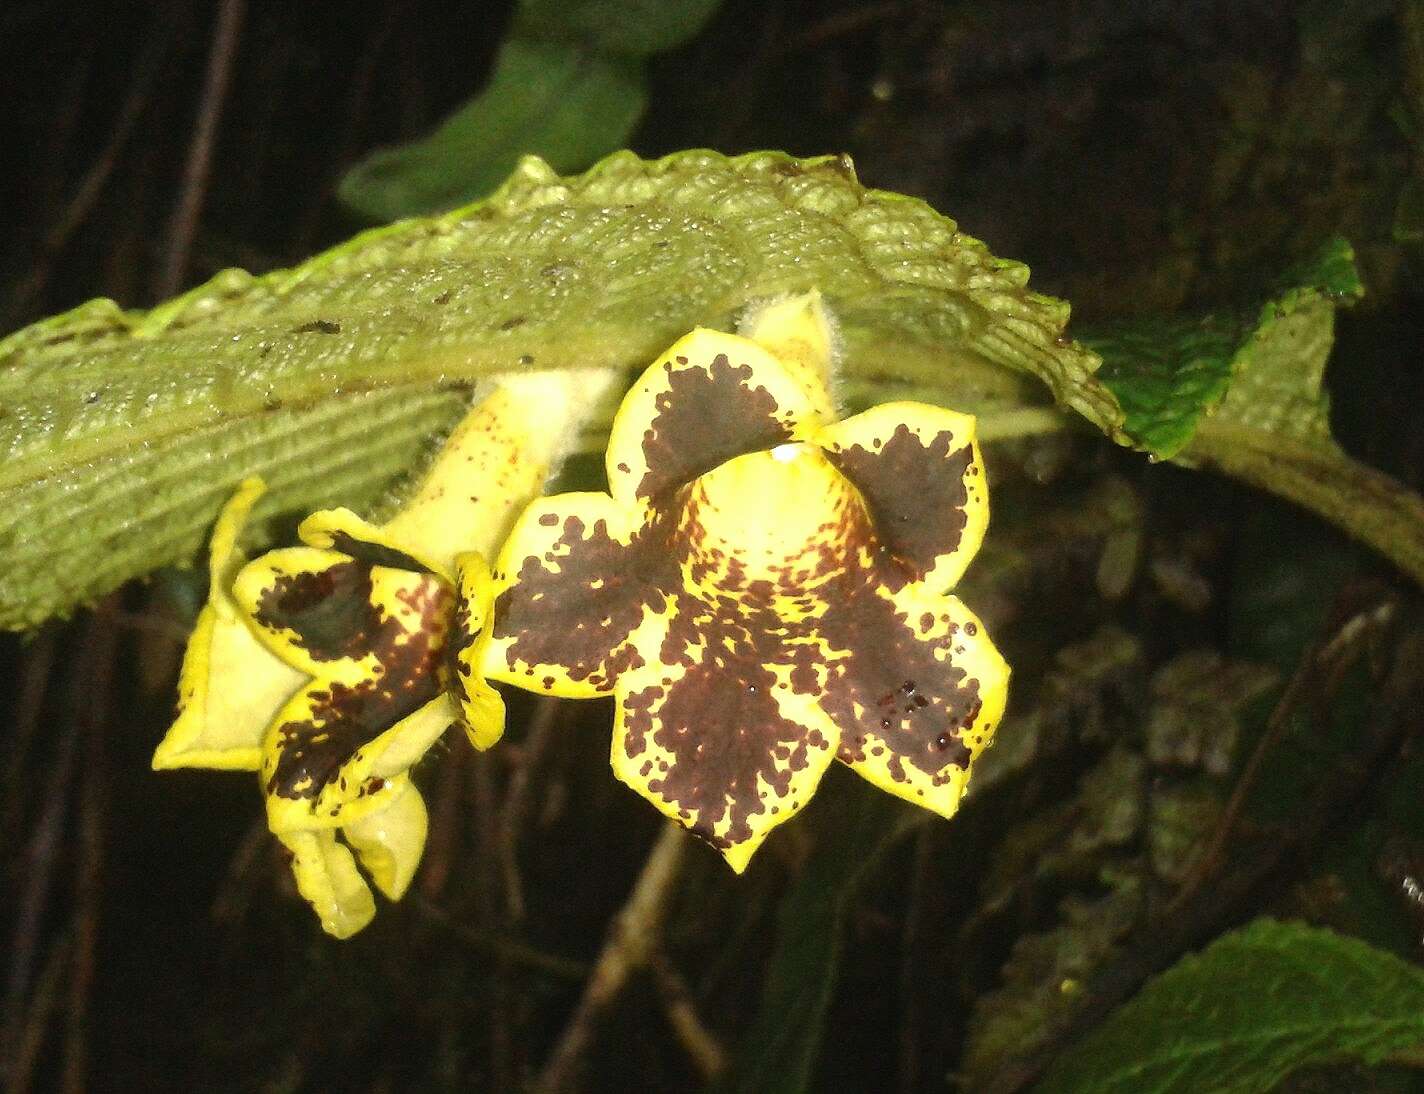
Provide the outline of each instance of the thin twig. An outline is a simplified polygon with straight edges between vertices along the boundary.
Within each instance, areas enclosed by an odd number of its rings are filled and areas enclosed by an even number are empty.
[[[690,837],[677,825],[668,821],[648,857],[626,903],[613,920],[607,938],[580,1001],[532,1089],[539,1094],[555,1094],[572,1088],[584,1054],[604,1013],[623,990],[632,972],[646,964],[658,941],[686,855]]]
[[[452,916],[438,905],[417,893],[407,895],[407,900],[424,915],[466,944],[481,951],[515,964],[565,980],[581,981],[590,974],[589,966],[584,962],[547,953],[515,939],[498,934],[471,928]]]
[[[105,739],[109,712],[113,707],[112,687],[118,639],[112,612],[100,611],[89,621],[93,634],[82,676],[83,698],[77,715],[87,739],[79,805],[78,852],[76,857],[74,957],[69,987],[66,1040],[61,1088],[67,1094],[78,1094],[87,1088],[88,1068],[87,1022],[97,946],[101,903],[107,773],[105,759]]]
[[[35,1068],[45,1043],[50,1017],[58,1001],[63,974],[69,966],[73,948],[72,925],[54,937],[31,997],[27,1013],[7,1048],[0,1071],[5,1081],[5,1094],[28,1094],[33,1081]]]
[[[1225,856],[1226,848],[1263,766],[1265,759],[1282,737],[1293,717],[1312,689],[1320,686],[1322,676],[1338,684],[1342,672],[1355,661],[1366,638],[1392,617],[1395,605],[1389,601],[1353,615],[1329,637],[1312,644],[1303,656],[1282,694],[1268,717],[1265,729],[1236,783],[1203,852],[1163,914],[1174,916],[1218,870]]]
[[[163,266],[157,285],[159,296],[165,298],[177,292],[184,279],[201,210],[207,189],[216,134],[229,89],[232,66],[245,9],[245,0],[221,0],[197,119],[186,163],[177,206],[171,219]]]
[[[136,66],[136,75],[110,129],[108,142],[86,172],[75,191],[40,243],[29,273],[17,283],[8,305],[8,313],[12,318],[23,314],[44,288],[55,269],[56,261],[75,232],[88,218],[113,172],[119,157],[147,106],[163,60],[168,51],[175,23],[172,11],[160,14],[157,26]]]
[[[18,692],[11,717],[11,732],[4,788],[3,818],[0,822],[0,846],[14,847],[28,795],[22,793],[28,767],[29,748],[39,723],[42,707],[55,658],[56,643],[53,630],[46,630],[24,653]]]
[[[500,857],[504,883],[507,918],[512,925],[523,921],[526,912],[521,874],[518,863],[518,850],[523,828],[529,814],[534,782],[533,776],[553,742],[565,706],[555,697],[544,696],[537,699],[525,738],[522,761],[511,772],[499,818],[499,838],[497,850]]]
[[[5,1001],[5,1034],[0,1046],[7,1049],[17,1043],[34,961],[54,870],[54,861],[63,836],[70,797],[69,791],[79,733],[77,724],[71,720],[59,739],[57,752],[51,760],[50,776],[45,789],[44,808],[35,827],[25,863],[25,883],[17,907],[10,950],[11,962]]]
[[[728,1055],[718,1038],[703,1023],[690,987],[673,966],[661,948],[655,947],[648,956],[648,963],[666,1015],[678,1039],[691,1058],[705,1081],[711,1082],[727,1069]]]

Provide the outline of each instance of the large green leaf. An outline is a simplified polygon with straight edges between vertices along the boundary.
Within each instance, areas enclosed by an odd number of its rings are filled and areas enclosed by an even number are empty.
[[[539,35],[551,40],[575,40],[592,49],[629,56],[644,56],[673,49],[696,35],[719,6],[722,0],[520,0],[518,20],[522,33]]]
[[[1424,1049],[1424,972],[1392,955],[1338,934],[1301,925],[1262,920],[1220,939],[1151,982],[1105,1024],[1061,1058],[1038,1089],[1039,1094],[1070,1092],[1160,1094],[1208,1091],[1235,1094],[1268,1091],[1297,1068],[1344,1062],[1374,1064]]]
[[[560,173],[581,170],[625,144],[646,107],[644,56],[674,47],[698,33],[721,0],[522,0],[512,34],[503,44],[486,87],[424,139],[376,152],[348,172],[338,190],[339,199],[354,212],[374,223],[439,213],[488,195],[514,170],[522,154],[538,155]]]
[[[98,596],[132,576],[193,557],[224,498],[243,476],[258,471],[274,482],[260,515],[340,504],[367,506],[408,471],[427,442],[458,415],[470,385],[493,374],[533,368],[638,368],[696,324],[730,326],[748,301],[819,286],[840,322],[845,387],[901,390],[992,418],[1038,412],[1054,398],[1120,440],[1120,409],[1093,375],[1099,359],[1061,336],[1068,306],[1026,290],[1026,268],[998,258],[920,200],[863,188],[844,157],[799,160],[774,152],[737,158],[693,150],[650,163],[619,153],[579,177],[563,178],[532,157],[489,199],[440,217],[378,228],[295,268],[256,278],[234,270],[145,314],[98,300],[0,340],[0,627],[26,627]]]

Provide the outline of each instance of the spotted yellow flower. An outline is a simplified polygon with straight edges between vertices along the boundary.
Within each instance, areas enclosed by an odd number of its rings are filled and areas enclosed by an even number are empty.
[[[837,422],[828,388],[832,335],[820,298],[813,293],[765,308],[736,335],[700,328],[671,346],[629,391],[614,420],[605,461],[611,492],[567,494],[535,500],[520,517],[494,568],[492,633],[456,657],[466,672],[572,698],[613,694],[618,702],[611,760],[617,776],[670,816],[713,843],[739,873],[768,833],[804,806],[833,757],[892,793],[949,817],[958,805],[974,758],[988,743],[1004,709],[1008,670],[976,616],[948,594],[983,540],[989,505],[973,417],[927,405],[893,402]],[[480,604],[478,574],[463,594]]]
[[[609,378],[537,375],[508,379],[459,424],[406,505],[385,524],[375,525],[342,508],[311,514],[298,529],[303,546],[274,550],[245,565],[235,546],[242,525],[263,488],[259,480],[247,480],[220,516],[211,544],[210,595],[187,650],[180,681],[180,714],[154,756],[154,767],[220,767],[260,771],[270,828],[291,852],[297,885],[329,933],[345,938],[368,923],[376,908],[362,869],[389,899],[400,899],[423,854],[428,815],[408,772],[450,725],[460,721],[478,749],[491,746],[503,731],[504,702],[482,678],[462,680],[452,696],[451,636],[485,632],[478,596],[464,603],[456,620],[454,586],[457,558],[469,589],[488,573],[479,553],[496,549],[518,509],[539,491],[576,421]]]

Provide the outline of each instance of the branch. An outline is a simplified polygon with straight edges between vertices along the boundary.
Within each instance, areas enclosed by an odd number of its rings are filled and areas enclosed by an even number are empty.
[[[605,944],[574,1013],[532,1088],[538,1094],[557,1094],[571,1088],[582,1059],[603,1014],[623,990],[632,972],[648,963],[660,936],[676,883],[682,871],[690,838],[678,825],[668,822],[650,853],[624,907],[613,919]]]

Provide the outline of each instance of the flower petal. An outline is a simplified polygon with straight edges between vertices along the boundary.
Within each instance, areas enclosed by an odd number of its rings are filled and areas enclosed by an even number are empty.
[[[570,444],[570,422],[578,420],[611,379],[601,371],[585,377],[565,372],[537,372],[505,377],[458,423],[402,507],[384,525],[376,525],[343,508],[313,513],[302,522],[298,535],[312,547],[332,549],[369,564],[433,572],[454,583],[456,554],[473,549],[492,553],[499,546],[523,503],[537,495],[551,468]]]
[[[506,714],[503,696],[487,682],[484,674],[491,639],[490,628],[494,594],[494,581],[489,567],[482,556],[472,551],[457,556],[458,586],[457,607],[447,648],[451,671],[451,690],[459,705],[463,727],[472,745],[479,750],[489,749],[503,735]]]
[[[818,290],[780,299],[748,310],[739,323],[738,333],[756,342],[772,353],[800,382],[808,400],[816,407],[820,416],[828,420],[835,414],[828,390],[837,340],[831,319]]]
[[[941,591],[953,586],[978,550],[988,524],[988,497],[973,417],[925,404],[902,402],[884,404],[821,430],[815,440],[865,497],[880,537],[909,580],[922,580]]]
[[[422,796],[407,776],[401,776],[395,793],[386,807],[344,826],[342,834],[379,890],[390,900],[399,900],[407,890],[422,857],[428,826],[428,815]]]
[[[375,914],[375,902],[369,887],[357,868],[350,849],[338,842],[333,830],[278,832],[282,842],[293,855],[292,870],[299,891],[319,917],[323,930],[336,938],[345,939],[357,933],[369,923]]]
[[[302,541],[314,548],[333,551],[361,563],[420,572],[434,572],[448,577],[435,562],[419,556],[419,548],[398,536],[393,536],[381,526],[372,524],[345,507],[315,512],[306,517],[298,527],[298,534]]]
[[[482,668],[490,678],[565,697],[586,698],[610,694],[618,674],[642,661],[630,638],[644,620],[664,609],[666,598],[648,582],[657,559],[653,544],[636,524],[641,513],[631,514],[605,494],[574,493],[533,501],[517,523],[501,553],[495,571],[494,627]]]
[[[988,745],[1003,714],[1009,670],[977,619],[957,598],[935,593],[917,583],[892,591],[881,586],[842,598],[819,626],[826,642],[839,652],[819,702],[840,729],[839,758],[882,789],[948,817],[954,813],[966,784],[972,760]]]
[[[209,556],[210,586],[208,602],[201,612],[185,652],[179,686],[179,715],[153,754],[154,769],[197,767],[255,771],[260,767],[262,737],[277,711],[303,681],[303,674],[284,663],[258,640],[234,604],[228,588],[245,559],[236,547],[237,536],[264,488],[260,478],[246,480],[225,506],[214,529]],[[241,680],[241,689],[233,687],[231,682]]]
[[[791,441],[820,426],[829,412],[829,397],[811,398],[803,375],[797,376],[766,349],[741,336],[700,328],[678,341],[644,372],[624,398],[611,427],[606,459],[611,495],[624,504],[662,499],[699,475],[736,456]]]
[[[381,567],[366,568],[366,586],[375,621],[348,656],[321,663],[321,671],[281,711],[264,744],[263,778],[269,795],[298,802],[314,800],[323,812],[354,799],[357,783],[393,774],[414,762],[458,715],[453,700],[446,694],[445,637],[452,611],[450,590],[435,576]]]
[[[839,735],[809,695],[800,693],[790,685],[791,665],[767,665],[753,657],[730,657],[717,661],[645,666],[620,680],[611,761],[617,777],[670,817],[716,846],[736,873],[742,872],[771,829],[789,819],[809,800],[835,753]]]
[[[255,625],[256,633],[277,656],[311,677],[333,672],[333,663],[362,661],[383,623],[381,608],[374,602],[373,573],[407,573],[419,581],[425,576],[384,567],[377,568],[336,552],[307,546],[273,550],[243,567],[232,587],[235,600]]]

